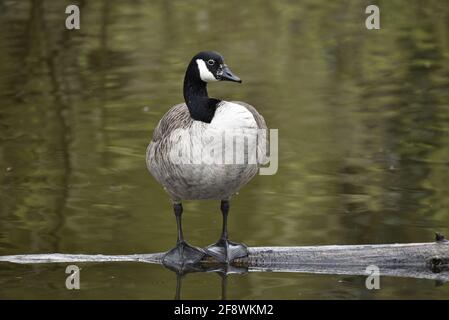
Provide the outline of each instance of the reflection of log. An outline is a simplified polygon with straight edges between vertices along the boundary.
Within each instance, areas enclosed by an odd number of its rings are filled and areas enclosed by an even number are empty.
[[[245,258],[237,259],[234,264],[251,272],[290,272],[357,275],[366,275],[365,271],[367,266],[374,265],[379,268],[381,276],[393,276],[431,279],[443,281],[449,281],[449,242],[442,240],[436,242],[428,243],[394,244],[368,245],[343,245],[321,246],[287,247],[249,247],[249,255]],[[141,262],[161,264],[164,253],[156,253],[152,254],[116,255],[51,254],[43,254],[0,256],[0,261],[24,264],[43,263],[109,262]],[[205,259],[204,264],[210,264],[210,259]]]

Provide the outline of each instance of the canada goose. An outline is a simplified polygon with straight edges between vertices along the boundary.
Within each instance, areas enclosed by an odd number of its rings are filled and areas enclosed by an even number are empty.
[[[185,74],[183,90],[185,102],[174,106],[162,117],[154,131],[152,140],[147,149],[146,159],[148,170],[164,188],[171,198],[177,223],[177,246],[164,255],[164,262],[170,265],[193,264],[201,260],[206,254],[223,263],[230,263],[233,259],[247,255],[247,245],[228,241],[227,218],[229,210],[229,198],[234,194],[256,174],[260,164],[266,161],[263,154],[257,162],[247,162],[248,157],[265,149],[260,149],[261,145],[244,149],[245,163],[212,163],[203,161],[184,163],[174,162],[170,155],[189,155],[196,159],[207,156],[201,154],[211,141],[206,137],[231,131],[235,136],[247,134],[253,139],[261,129],[267,130],[264,118],[252,106],[242,102],[230,102],[208,97],[207,82],[223,81],[242,82],[228,67],[219,53],[206,50],[194,56],[188,66]],[[222,234],[218,242],[203,249],[188,245],[184,240],[181,222],[182,208],[182,200],[196,200],[198,199],[212,199],[221,200],[221,210],[223,218]],[[179,132],[187,132],[187,137],[179,134]]]

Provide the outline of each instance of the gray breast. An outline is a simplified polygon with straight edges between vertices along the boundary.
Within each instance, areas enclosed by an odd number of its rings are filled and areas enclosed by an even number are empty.
[[[147,149],[146,161],[148,169],[158,182],[162,184],[166,191],[174,201],[194,199],[226,199],[235,193],[257,173],[259,164],[222,164],[174,163],[171,155],[176,154],[181,150],[185,151],[186,143],[183,139],[174,138],[173,132],[180,129],[184,130],[194,137],[200,138],[207,131],[209,124],[193,120],[185,103],[174,106],[165,114],[154,131],[152,140]],[[233,102],[244,106],[253,116],[258,128],[263,129],[267,128],[263,117],[250,105],[240,102]],[[190,145],[192,151],[196,151],[195,146]],[[198,140],[193,139],[190,143],[195,144]]]

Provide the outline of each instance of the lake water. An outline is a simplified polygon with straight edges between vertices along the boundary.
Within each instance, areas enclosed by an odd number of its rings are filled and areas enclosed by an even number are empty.
[[[0,255],[38,253],[125,254],[159,252],[172,248],[176,239],[176,226],[168,196],[145,168],[145,150],[155,126],[169,107],[182,101],[182,81],[188,60],[200,50],[215,50],[223,54],[229,66],[244,83],[213,83],[208,87],[211,96],[251,103],[263,114],[270,128],[279,129],[279,170],[275,176],[257,176],[232,199],[229,223],[231,239],[253,246],[276,246],[421,242],[432,241],[436,230],[449,236],[449,1],[381,1],[381,30],[365,29],[365,1],[245,1],[244,5],[239,1],[80,1],[81,30],[65,30],[65,6],[74,1],[0,1],[0,7]],[[81,291],[65,289],[65,264],[17,265],[0,263],[0,298],[106,298],[173,299],[177,275],[161,266],[132,263],[81,264]],[[382,277],[380,290],[366,290],[365,277],[284,273],[253,273],[228,277],[227,299],[449,299],[449,287],[427,280]],[[185,201],[184,230],[188,242],[203,247],[217,240],[222,225],[218,201]],[[220,299],[222,278],[212,273],[187,274],[182,284],[182,299]]]

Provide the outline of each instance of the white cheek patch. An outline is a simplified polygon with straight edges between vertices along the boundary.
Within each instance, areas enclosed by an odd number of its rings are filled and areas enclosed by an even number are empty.
[[[218,81],[214,76],[209,70],[206,65],[205,61],[201,59],[197,59],[196,62],[198,66],[200,76],[201,80],[205,82]]]

